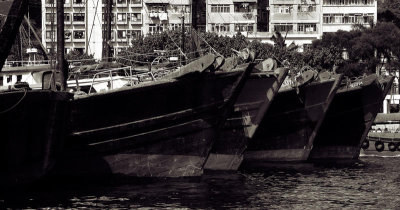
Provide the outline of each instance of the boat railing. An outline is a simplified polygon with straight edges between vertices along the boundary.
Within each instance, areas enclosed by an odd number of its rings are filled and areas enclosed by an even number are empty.
[[[37,66],[50,65],[51,63],[55,64],[55,61],[47,60],[38,60],[32,61],[26,60],[28,61],[6,61],[4,65],[6,67],[14,67],[31,66]]]
[[[156,79],[151,71],[147,72],[138,72],[133,70],[132,67],[124,67],[120,68],[116,68],[104,70],[96,73],[93,76],[90,88],[88,93],[90,94],[92,90],[94,85],[106,82],[109,84],[109,88],[110,90],[114,89],[114,82],[117,80],[123,79],[127,81],[126,87],[127,86],[131,86],[141,83],[139,82],[149,81],[153,81]]]

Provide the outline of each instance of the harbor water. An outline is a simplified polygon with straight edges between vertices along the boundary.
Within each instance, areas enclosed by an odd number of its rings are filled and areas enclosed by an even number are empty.
[[[65,182],[61,180],[43,183],[39,186],[32,186],[26,189],[19,191],[2,192],[0,196],[0,209],[7,208],[67,208],[130,209],[134,208],[153,209],[218,209],[223,208],[256,209],[400,209],[400,157],[361,157],[359,161],[350,163],[312,164],[279,164],[256,170],[244,170],[232,173],[210,173],[200,178],[184,179],[159,179],[119,180],[114,178],[104,181],[89,181]]]

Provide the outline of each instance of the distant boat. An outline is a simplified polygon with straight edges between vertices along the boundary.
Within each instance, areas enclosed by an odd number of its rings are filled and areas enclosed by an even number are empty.
[[[255,67],[252,73],[247,80],[234,106],[234,112],[230,115],[221,131],[218,139],[214,144],[210,155],[205,165],[205,169],[212,170],[237,170],[239,167],[243,159],[243,154],[247,146],[248,142],[253,136],[253,135],[264,116],[264,115],[283,82],[288,72],[288,68],[279,68],[274,70],[275,67],[268,69],[263,69],[263,61]],[[267,62],[272,59],[268,59],[264,61]]]
[[[0,131],[1,135],[0,140],[0,189],[3,190],[7,188],[31,183],[41,178],[49,172],[54,165],[61,148],[65,136],[66,118],[68,115],[68,102],[72,95],[64,91],[38,90],[32,90],[24,83],[18,83],[16,84],[5,84],[0,87]],[[1,68],[4,62],[9,53],[10,49],[28,5],[28,2],[23,0],[14,0],[5,23],[0,33],[0,71],[8,68]]]
[[[281,87],[253,137],[250,141],[244,157],[243,166],[250,167],[262,165],[269,162],[284,161],[306,161],[313,146],[313,141],[328,108],[339,86],[342,76],[338,75],[321,74],[316,77],[313,70],[307,70],[298,80],[300,85],[285,85]]]
[[[360,156],[400,156],[400,113],[390,113],[384,114],[379,112],[374,121],[373,125],[366,138],[361,145]]]
[[[379,110],[386,95],[390,89],[393,82],[394,77],[378,77],[374,74],[347,83],[345,82],[336,94],[331,106],[314,142],[314,146],[310,156],[309,160],[316,161],[331,159],[357,159],[359,156],[361,145],[366,137],[371,126]]]
[[[238,69],[227,72],[211,72],[205,70],[214,63],[217,57],[209,54],[202,57],[198,60],[188,64],[176,77],[168,78],[136,86],[117,89],[108,92],[77,96],[71,103],[70,131],[60,160],[52,175],[71,176],[89,176],[118,175],[138,177],[181,177],[200,176],[203,172],[203,167],[219,128],[225,121],[242,88],[245,81],[253,68],[254,64],[247,64]]]

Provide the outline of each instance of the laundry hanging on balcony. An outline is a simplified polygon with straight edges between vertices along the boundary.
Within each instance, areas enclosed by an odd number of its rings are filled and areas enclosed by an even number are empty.
[[[159,17],[160,21],[168,20],[168,14],[166,13],[159,13]]]

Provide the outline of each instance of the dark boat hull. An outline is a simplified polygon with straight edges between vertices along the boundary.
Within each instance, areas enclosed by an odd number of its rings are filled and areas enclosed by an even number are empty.
[[[223,123],[232,107],[235,99],[238,95],[239,87],[242,86],[253,65],[251,64],[243,69],[227,73],[193,73],[174,80],[156,82],[146,86],[130,88],[74,100],[72,103],[71,132],[63,154],[62,162],[58,166],[54,174],[77,176],[123,175],[137,177],[179,177],[200,176],[203,171],[203,166],[216,136],[219,126]]]
[[[317,82],[301,87],[298,94],[296,89],[290,88],[286,90],[280,90],[272,103],[270,108],[267,112],[254,136],[250,141],[244,157],[243,166],[255,166],[273,161],[306,161],[310,152],[312,147],[314,138],[328,107],[331,102],[333,97],[336,92],[341,79],[341,75],[335,75],[335,78],[322,82]]]
[[[0,129],[1,136],[0,145],[0,186],[13,186],[21,184],[28,184],[42,177],[53,167],[62,146],[65,135],[65,131],[68,113],[68,101],[72,96],[67,92],[39,91],[22,91],[6,92],[0,93],[0,116],[1,120]]]
[[[351,88],[344,87],[339,90],[334,99],[328,111],[325,119],[315,140],[313,149],[310,155],[310,161],[314,161],[334,159],[358,159],[362,142],[366,137],[371,126],[376,116],[382,105],[383,100],[390,88],[393,81],[393,78],[389,80],[383,89],[377,79],[369,82],[363,86]]]
[[[253,135],[275,95],[278,91],[288,72],[288,70],[282,68],[278,76],[271,73],[253,73],[247,80],[234,106],[234,112],[230,115],[220,133],[219,137],[214,144],[211,153],[208,158],[204,168],[208,170],[237,170],[239,167],[243,159],[243,153],[247,146],[248,141]]]

